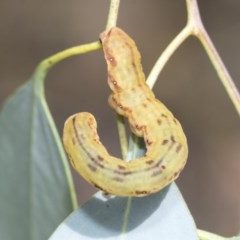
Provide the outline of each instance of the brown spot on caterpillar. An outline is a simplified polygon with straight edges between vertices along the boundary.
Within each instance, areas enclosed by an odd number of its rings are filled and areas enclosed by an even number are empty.
[[[164,118],[168,118],[169,117],[165,114],[163,113],[160,115]]]
[[[146,144],[147,145],[149,146],[152,145],[153,141],[151,141],[148,139],[145,140]]]
[[[177,119],[174,117],[173,120],[173,121],[177,126],[178,122]]]
[[[161,165],[161,167],[162,169],[166,169],[166,166],[165,165]]]
[[[115,172],[116,174],[125,176],[133,174],[132,173],[132,171],[124,171],[114,170],[114,174]]]
[[[115,86],[118,86],[118,84],[114,77],[113,76],[109,74],[108,77],[109,81]]]
[[[98,171],[96,170],[98,169],[94,166],[90,164],[88,164],[89,169],[94,172]]]
[[[139,125],[137,124],[135,124],[134,128],[138,130],[140,129]]]
[[[178,172],[175,172],[173,176],[174,176],[175,179],[179,174],[179,170]]]
[[[159,125],[163,124],[162,123],[162,120],[161,119],[157,119],[158,126]]]
[[[123,110],[124,110],[124,106],[123,108],[122,104],[118,103],[118,107]]]
[[[97,158],[98,160],[102,162],[103,160],[104,162],[104,158],[102,156],[98,155]]]
[[[107,194],[108,194],[108,191],[107,191],[101,187],[97,184],[92,182],[92,185],[101,190]]]
[[[138,73],[136,70],[136,68],[137,68],[135,63],[134,60],[131,64],[133,69],[135,69],[135,72]]]
[[[135,129],[139,130],[138,131],[143,129],[144,127],[145,126],[140,126],[137,124],[135,124]]]
[[[112,81],[112,82],[114,86],[118,86],[117,81],[113,80],[115,81]]]
[[[111,180],[119,182],[124,182],[124,179],[119,177],[115,177]]]
[[[73,118],[72,116],[72,123],[75,128],[76,116],[76,114]]]
[[[156,165],[156,167],[160,168],[161,165],[163,160],[161,158],[161,161],[160,159]]]
[[[152,160],[148,160],[145,162],[145,166],[146,165],[150,167],[146,167],[142,170],[145,172],[149,172],[149,175],[152,171],[159,170],[160,168],[161,163],[162,165],[162,161],[165,159],[160,159],[160,160],[156,162],[157,161]]]
[[[142,196],[150,194],[150,191],[144,190],[137,190],[136,189],[135,194],[140,196],[141,194]]]
[[[173,143],[177,142],[176,141],[174,136],[172,134],[170,138]]]
[[[92,162],[94,162],[94,164],[103,169],[106,167],[102,164],[98,162],[100,161],[96,161],[94,157],[91,157]]]
[[[106,51],[105,56],[106,60],[110,63],[112,67],[115,67],[117,64],[117,62],[115,58],[107,52]]]
[[[150,160],[146,161],[146,164],[150,165],[154,163],[154,160]]]
[[[109,102],[112,107],[115,108],[116,111],[122,115],[126,116],[126,115],[132,111],[130,108],[126,107],[125,107],[116,99],[117,98],[113,96],[115,95],[111,95],[109,99]]]
[[[157,162],[155,166],[156,168],[160,168],[161,165],[164,160],[164,159],[165,158],[161,159]]]
[[[164,139],[162,142],[162,145],[166,145],[169,141],[168,139]]]
[[[181,151],[182,146],[183,145],[179,143],[176,149],[176,153],[179,153],[180,149]]]
[[[121,89],[120,86],[119,86],[117,81],[115,79],[111,74],[108,74],[108,78],[109,84],[112,89],[113,86],[113,90],[118,91],[122,90]]]
[[[148,104],[146,103],[142,103],[142,106],[145,108],[149,107],[148,106]]]
[[[132,92],[136,92],[137,89],[134,87],[132,87],[131,90]]]
[[[121,165],[118,165],[118,168],[121,170],[125,170],[127,168]]]

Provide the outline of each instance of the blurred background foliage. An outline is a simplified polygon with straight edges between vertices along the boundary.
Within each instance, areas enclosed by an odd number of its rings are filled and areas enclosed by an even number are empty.
[[[240,121],[211,64],[199,42],[193,37],[185,42],[177,51],[166,66],[154,88],[157,97],[161,100],[171,109],[181,122],[188,138],[190,151],[189,159],[186,167],[177,182],[199,228],[225,235],[233,235],[240,229],[240,196],[239,192],[240,178]],[[57,52],[69,47],[97,40],[100,32],[104,30],[108,8],[109,0],[93,0],[43,1],[35,0],[31,1],[23,0],[19,3],[12,0],[0,0],[0,105],[21,84],[30,77],[37,64],[45,58]],[[49,105],[61,135],[65,119],[71,114],[82,111],[92,112],[98,120],[100,136],[112,154],[119,156],[120,152],[115,119],[115,115],[108,105],[107,100],[110,91],[106,82],[106,65],[101,51],[96,51],[88,54],[70,58],[57,65],[50,73],[46,82],[46,92]],[[167,45],[183,27],[186,22],[185,0],[174,1],[158,0],[141,1],[137,0],[128,1],[121,1],[118,25],[134,38],[142,55],[142,61],[146,76],[157,58]],[[240,52],[240,1],[234,0],[214,0],[202,1],[198,0],[202,18],[207,30],[236,84],[240,90],[240,70],[239,66]],[[77,187],[79,203],[86,201],[95,190],[74,173],[75,182]]]

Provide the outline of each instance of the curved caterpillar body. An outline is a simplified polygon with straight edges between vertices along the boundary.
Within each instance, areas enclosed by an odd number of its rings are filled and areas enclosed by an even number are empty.
[[[146,153],[143,157],[127,162],[110,155],[99,139],[96,128],[97,128],[95,119],[90,113],[84,112],[76,114],[67,119],[64,128],[63,140],[66,151],[73,166],[89,183],[108,193],[120,196],[145,196],[160,190],[178,177],[186,162],[188,151],[187,140],[180,124],[172,114],[154,95],[146,83],[140,60],[140,55],[133,40],[123,31],[117,27],[113,27],[108,31],[103,32],[100,36],[108,69],[108,82],[112,92],[109,98],[109,105],[114,108],[116,112],[124,116],[128,119],[131,129],[136,135],[144,138],[146,149]]]

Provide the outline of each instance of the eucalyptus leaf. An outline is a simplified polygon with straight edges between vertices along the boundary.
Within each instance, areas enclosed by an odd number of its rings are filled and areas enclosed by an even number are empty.
[[[70,190],[73,186],[69,168],[57,131],[45,101],[43,90],[43,80],[45,76],[44,69],[40,69],[31,80],[27,82],[19,89],[6,101],[0,114],[0,239],[7,240],[36,240],[47,239],[53,231],[59,224],[73,210],[74,200],[74,192]]]
[[[194,221],[175,183],[174,183],[161,191],[148,197],[138,198],[111,197],[108,199],[103,196],[101,192],[99,192],[79,209],[71,214],[56,230],[50,238],[50,240],[61,240],[65,239],[78,240],[102,239],[149,240],[159,239],[164,240],[197,240],[198,238]]]

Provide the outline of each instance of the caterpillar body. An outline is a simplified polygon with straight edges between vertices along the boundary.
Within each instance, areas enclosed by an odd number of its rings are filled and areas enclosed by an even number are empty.
[[[95,118],[89,113],[85,112],[79,113],[72,116],[67,119],[64,126],[63,140],[65,149],[72,164],[76,171],[86,179],[91,184],[107,193],[119,196],[145,196],[157,192],[177,178],[186,163],[188,152],[187,140],[180,124],[170,111],[160,101],[156,99],[151,89],[147,86],[142,68],[140,55],[134,42],[124,31],[117,27],[113,27],[108,31],[103,32],[100,37],[108,70],[108,83],[113,93],[109,96],[109,104],[115,111],[128,119],[130,125],[131,131],[139,137],[143,137],[146,147],[146,153],[144,156],[128,162],[110,155],[99,139],[97,132],[97,126]]]

